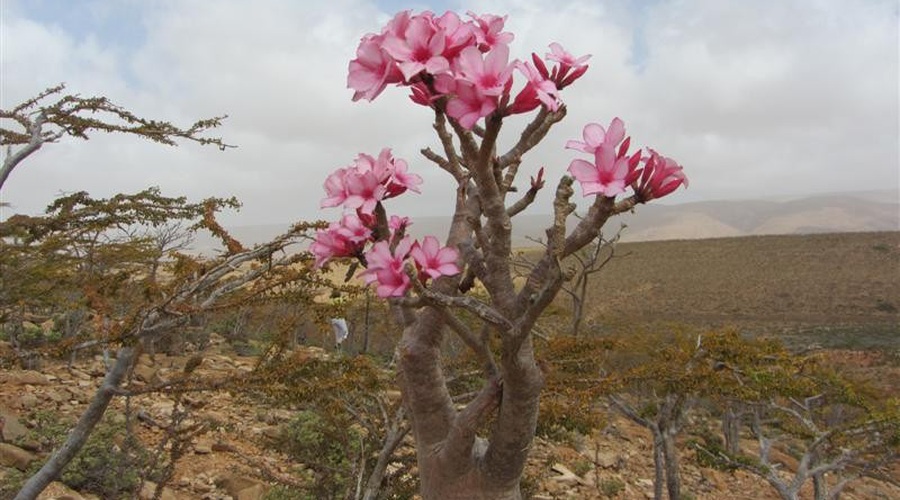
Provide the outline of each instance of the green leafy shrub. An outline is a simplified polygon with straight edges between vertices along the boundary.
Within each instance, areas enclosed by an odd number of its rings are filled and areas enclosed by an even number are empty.
[[[62,473],[62,482],[79,491],[93,493],[107,499],[120,498],[131,498],[140,488],[142,474],[146,473],[150,461],[148,452],[132,434],[126,432],[124,423],[116,423],[108,419],[96,427],[85,446]]]
[[[268,490],[262,500],[315,500],[315,497],[304,491],[295,487],[282,485],[276,485]]]
[[[140,488],[142,476],[148,479],[153,479],[149,453],[133,435],[127,432],[122,419],[110,414],[95,428],[84,447],[63,471],[59,480],[71,488],[84,493],[92,493],[104,499],[132,498]],[[39,445],[42,450],[49,451],[60,445],[65,439],[70,426],[55,414],[47,411],[36,411],[29,416],[29,420],[34,426],[28,434],[27,439]]]
[[[282,427],[280,435],[274,446],[296,461],[305,464],[315,475],[314,484],[309,488],[313,498],[343,498],[346,491],[354,485],[353,465],[359,461],[360,445],[364,436],[354,425],[340,425],[335,419],[325,418],[313,411],[303,410]]]
[[[601,494],[608,498],[615,498],[625,490],[625,483],[619,478],[614,477],[612,478],[608,478],[601,480],[598,484],[598,488]]]

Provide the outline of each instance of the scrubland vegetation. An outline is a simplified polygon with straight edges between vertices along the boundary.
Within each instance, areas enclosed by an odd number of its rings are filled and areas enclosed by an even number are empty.
[[[382,33],[363,36],[347,80],[355,99],[375,99],[389,84],[409,88],[414,103],[430,108],[440,147],[421,152],[458,187],[446,242],[431,236],[415,241],[405,235],[408,218],[387,214],[387,200],[413,190],[423,181],[386,147],[376,156],[363,153],[325,179],[322,206],[338,208],[335,222],[300,222],[266,244],[247,248],[218,223],[216,214],[239,206],[235,199],[186,200],[152,189],[100,199],[83,192],[61,196],[41,215],[14,215],[0,222],[0,485],[3,498],[33,499],[49,488],[104,498],[353,498],[500,499],[576,497],[722,498],[743,490],[782,499],[865,495],[899,496],[900,409],[897,388],[900,236],[890,233],[619,244],[604,229],[605,222],[688,185],[681,165],[649,148],[632,151],[622,119],[584,125],[582,140],[566,143],[577,155],[554,189],[545,240],[532,250],[511,249],[511,220],[531,205],[546,184],[542,167],[526,183],[515,181],[524,158],[567,113],[560,93],[586,72],[588,56],[575,57],[554,42],[545,58],[510,62],[502,16],[397,14]],[[0,136],[8,150],[0,172],[0,189],[25,158],[59,139],[103,132],[127,134],[165,144],[187,141],[227,148],[227,143],[204,136],[220,119],[202,120],[186,128],[140,118],[104,99],[64,95],[59,85],[1,114]],[[497,140],[506,116],[529,114],[518,140],[502,155]],[[222,244],[218,255],[201,258],[186,251],[197,231],[210,231]],[[514,94],[513,70],[525,79]]]

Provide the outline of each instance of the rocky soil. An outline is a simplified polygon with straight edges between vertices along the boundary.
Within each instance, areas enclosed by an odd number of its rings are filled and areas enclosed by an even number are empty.
[[[173,478],[162,494],[162,499],[222,499],[259,500],[279,481],[295,481],[301,467],[263,445],[278,434],[279,426],[293,417],[289,410],[262,407],[225,390],[190,395],[183,401],[192,410],[190,420],[207,423],[207,432],[193,439],[184,457],[178,463]],[[612,416],[609,425],[590,436],[575,436],[556,443],[537,438],[528,466],[525,485],[536,499],[652,498],[653,467],[649,432],[623,419]],[[98,356],[67,367],[65,363],[45,361],[40,371],[12,370],[0,371],[0,483],[14,469],[24,470],[42,458],[29,431],[36,424],[28,417],[40,409],[74,419],[84,408],[104,375],[103,358]],[[777,498],[772,488],[760,479],[743,472],[730,473],[697,466],[692,452],[683,447],[682,479],[685,498],[708,499],[754,499]],[[131,408],[139,417],[136,425],[141,438],[151,447],[160,439],[176,405],[171,397],[155,394],[132,397]],[[256,359],[233,355],[220,340],[201,354],[202,361],[196,373],[209,379],[251,372]],[[134,372],[134,388],[169,380],[181,373],[190,356],[142,356]],[[867,479],[851,484],[842,499],[900,498],[900,487]],[[99,497],[77,492],[55,482],[39,498],[79,500]],[[796,461],[784,452],[774,453],[786,471],[796,467]],[[140,498],[152,498],[153,484],[145,484]],[[124,412],[124,398],[115,399],[111,410]],[[410,443],[399,453],[412,453]],[[895,477],[900,481],[900,467],[895,466]],[[811,498],[811,491],[806,490],[803,498]]]

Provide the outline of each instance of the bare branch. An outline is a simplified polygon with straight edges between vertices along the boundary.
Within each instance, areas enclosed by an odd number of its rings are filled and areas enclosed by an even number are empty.
[[[546,135],[554,124],[562,120],[566,114],[566,108],[563,104],[556,112],[551,112],[542,107],[540,112],[535,117],[532,121],[523,131],[518,142],[507,153],[500,157],[498,164],[501,168],[505,168],[515,162],[519,162],[524,154],[536,146]]]
[[[11,145],[8,151],[8,155],[4,160],[0,172],[0,190],[15,167],[22,161],[30,155],[40,149],[46,140],[42,133],[42,128],[46,118],[44,114],[40,113],[33,123],[29,123],[26,128],[30,134],[29,142],[19,150],[12,152]]]

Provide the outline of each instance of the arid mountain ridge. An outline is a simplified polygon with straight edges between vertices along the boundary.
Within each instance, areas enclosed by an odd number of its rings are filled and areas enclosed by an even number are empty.
[[[900,230],[900,192],[892,189],[866,192],[833,193],[788,199],[773,199],[703,201],[669,205],[662,203],[653,203],[638,207],[635,213],[625,214],[611,220],[606,226],[610,237],[624,222],[627,226],[622,235],[622,241],[646,241],[735,237],[756,235],[894,231]],[[513,245],[520,247],[534,246],[533,238],[542,238],[550,216],[543,214],[531,214],[525,213],[515,218]],[[242,225],[228,228],[234,236],[247,245],[251,245],[264,242],[286,229],[287,224]],[[443,234],[449,224],[449,217],[443,216],[415,217],[409,233],[417,237],[429,234]],[[193,244],[196,251],[206,253],[216,248],[214,240],[203,236]]]

